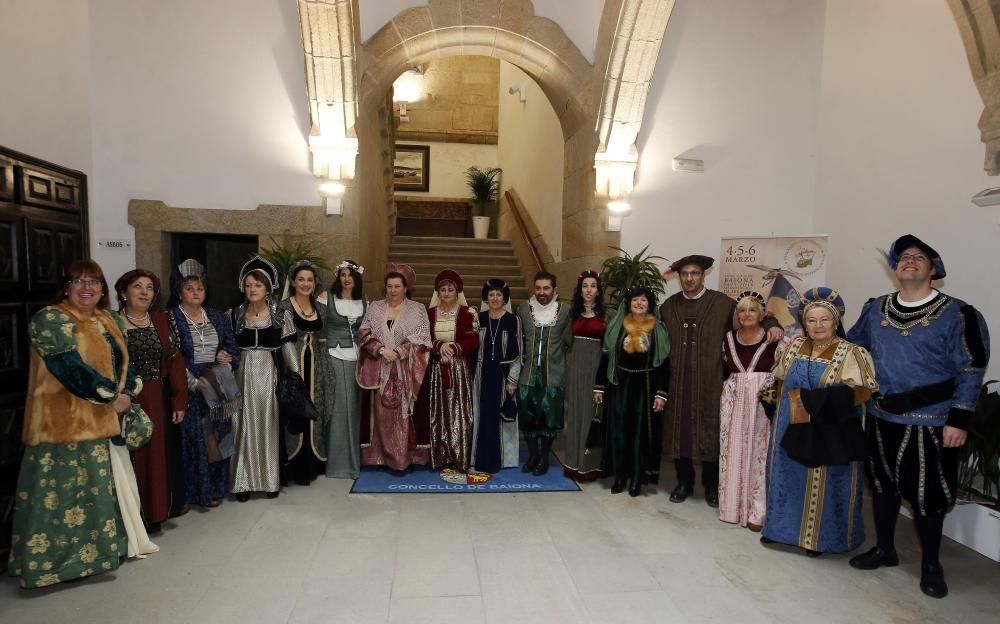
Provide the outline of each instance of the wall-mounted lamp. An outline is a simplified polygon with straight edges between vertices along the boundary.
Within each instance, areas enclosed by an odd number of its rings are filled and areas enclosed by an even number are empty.
[[[519,100],[521,103],[525,103],[527,99],[526,87],[523,86],[511,87],[508,89],[508,93],[512,95],[514,94],[518,94]]]
[[[330,180],[319,185],[319,192],[323,198],[326,215],[330,216],[343,215],[343,196],[346,191],[346,186],[341,182]]]
[[[399,105],[399,118],[401,122],[409,122],[409,118],[407,112],[407,104],[417,101],[422,98],[422,83],[424,74],[422,66],[417,66],[402,73],[393,83],[393,101]]]
[[[631,210],[631,206],[627,201],[621,200],[617,200],[607,203],[608,217],[607,231],[621,231],[622,222],[624,217],[630,214]]]

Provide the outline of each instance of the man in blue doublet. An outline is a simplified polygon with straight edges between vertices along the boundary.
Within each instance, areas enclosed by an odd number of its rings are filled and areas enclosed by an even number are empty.
[[[907,234],[896,240],[886,254],[899,283],[900,291],[869,300],[847,338],[869,350],[873,358],[880,390],[868,403],[869,472],[872,482],[877,545],[869,551],[850,560],[852,567],[866,570],[899,565],[894,545],[895,526],[902,499],[910,503],[922,550],[920,589],[930,597],[942,598],[949,593],[939,555],[944,517],[955,505],[960,447],[965,445],[989,356],[989,334],[984,318],[974,307],[931,287],[932,281],[945,277],[945,268],[938,252],[915,236]]]

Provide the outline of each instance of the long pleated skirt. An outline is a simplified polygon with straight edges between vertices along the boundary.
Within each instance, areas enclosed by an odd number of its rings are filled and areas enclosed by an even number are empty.
[[[589,429],[595,414],[595,406],[593,402],[593,393],[595,378],[601,355],[601,345],[600,341],[583,337],[574,337],[572,348],[567,357],[566,392],[566,407],[564,441],[565,447],[565,468],[582,476],[592,474],[596,477],[600,471],[601,459],[601,449],[596,448],[588,450],[585,444]]]
[[[334,381],[332,408],[328,437],[326,472],[326,477],[356,479],[360,474],[360,430],[361,398],[360,389],[356,381],[357,362],[330,357],[329,363]]]
[[[243,406],[238,415],[233,418],[233,424],[235,452],[230,462],[231,474],[231,492],[276,492],[280,490],[280,432],[278,407],[275,391],[277,380],[277,373],[271,352],[263,349],[243,350],[241,364],[236,374],[243,396]]]

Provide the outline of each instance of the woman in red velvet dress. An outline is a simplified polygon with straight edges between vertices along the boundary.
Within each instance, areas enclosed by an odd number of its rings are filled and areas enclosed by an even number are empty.
[[[143,388],[138,398],[139,404],[152,420],[154,426],[151,441],[131,454],[145,520],[148,532],[156,532],[168,517],[184,513],[187,509],[183,471],[180,459],[180,431],[178,426],[184,418],[188,405],[187,382],[184,362],[180,352],[177,331],[165,313],[150,309],[160,289],[160,280],[155,274],[140,268],[125,273],[114,285],[119,299],[119,310],[123,319],[131,365],[143,381]]]
[[[432,468],[436,469],[448,466],[467,473],[470,467],[473,424],[473,397],[471,380],[472,358],[479,345],[479,328],[477,311],[469,307],[463,294],[464,282],[458,273],[449,269],[440,272],[435,278],[435,290],[428,312],[433,347],[429,367],[415,407],[415,418],[423,414],[429,415]]]

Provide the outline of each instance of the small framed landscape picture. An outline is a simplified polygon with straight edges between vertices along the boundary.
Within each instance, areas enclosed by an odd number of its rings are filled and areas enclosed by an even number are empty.
[[[394,170],[393,174],[394,186],[395,191],[429,192],[430,163],[429,156],[430,146],[424,145],[410,145],[396,144],[395,149]]]

